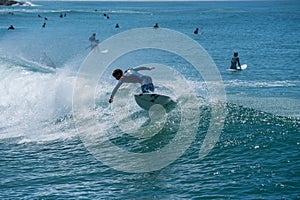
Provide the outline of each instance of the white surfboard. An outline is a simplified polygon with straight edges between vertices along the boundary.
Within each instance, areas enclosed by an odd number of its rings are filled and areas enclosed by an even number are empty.
[[[245,70],[247,68],[247,64],[243,64],[242,66],[241,64],[240,70]]]
[[[165,95],[150,93],[143,93],[139,94],[135,94],[134,96],[137,104],[142,108],[146,110],[149,110],[153,105],[157,104],[161,105],[166,109],[173,109],[176,104],[176,102],[171,99],[171,97]]]
[[[242,64],[244,65],[241,65],[240,69],[239,67],[236,69],[227,69],[230,71],[236,71],[245,70],[247,68],[247,64]]]

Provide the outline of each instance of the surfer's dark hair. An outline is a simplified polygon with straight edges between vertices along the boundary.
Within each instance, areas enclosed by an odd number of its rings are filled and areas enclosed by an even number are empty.
[[[234,56],[238,56],[238,52],[234,52]]]
[[[116,79],[120,74],[122,76],[123,75],[123,71],[120,69],[115,69],[112,74],[112,77],[113,75]]]

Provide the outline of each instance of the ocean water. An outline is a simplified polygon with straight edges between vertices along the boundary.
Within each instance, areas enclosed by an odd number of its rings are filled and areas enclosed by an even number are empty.
[[[300,138],[299,133],[300,101],[300,2],[294,1],[214,2],[42,2],[37,1],[31,6],[0,7],[0,193],[0,199],[300,199]],[[103,74],[97,74],[97,87],[93,89],[93,108],[79,112],[85,116],[81,119],[74,110],[77,104],[84,105],[89,89],[84,89],[76,93],[83,67],[90,62],[94,70],[103,67],[100,62],[92,59],[111,54],[110,50],[90,49],[88,39],[94,31],[101,42],[109,40],[127,31],[148,27],[150,38],[154,23],[159,24],[161,30],[172,30],[185,36],[203,47],[214,62],[217,70],[216,77],[220,77],[226,96],[225,101],[212,102],[210,84],[189,62],[169,52],[144,49],[126,54],[113,61],[103,70]],[[150,72],[158,92],[172,96],[178,103],[176,108],[167,113],[160,108],[147,112],[137,106],[132,95],[138,92],[138,85],[123,85],[111,106],[107,101],[116,81],[110,76],[112,69],[118,66],[122,68],[139,66],[144,64],[152,64],[157,68]],[[246,70],[237,72],[228,71],[233,51],[238,51],[241,63],[249,65]],[[108,143],[123,150],[118,153]],[[117,44],[112,48],[116,51],[123,48]],[[200,30],[198,35],[192,34],[197,26]],[[133,152],[133,156],[125,156],[124,152]],[[16,30],[6,30],[12,24]],[[184,52],[189,57],[193,50]],[[168,163],[162,167],[155,168],[164,162]],[[174,45],[183,42],[175,39]],[[121,28],[114,28],[118,22]],[[213,70],[204,66],[205,71]],[[155,156],[148,160],[152,152]],[[173,153],[178,153],[174,160]],[[201,155],[203,149],[208,151]]]

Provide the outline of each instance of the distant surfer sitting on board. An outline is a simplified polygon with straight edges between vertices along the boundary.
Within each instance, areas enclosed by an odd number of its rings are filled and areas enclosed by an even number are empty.
[[[241,66],[238,55],[238,52],[234,52],[234,56],[231,60],[231,65],[230,69],[236,70],[241,69]],[[238,63],[238,68],[237,66]]]
[[[140,67],[136,68],[130,68],[123,73],[124,72],[120,69],[115,69],[112,74],[112,76],[114,76],[118,82],[114,89],[113,90],[109,100],[109,103],[112,103],[115,95],[120,86],[124,83],[140,83],[141,85],[141,89],[143,93],[150,93],[154,91],[154,86],[152,82],[152,78],[150,76],[146,76],[142,74],[141,74],[137,71],[146,70],[151,70],[156,68],[154,67]]]

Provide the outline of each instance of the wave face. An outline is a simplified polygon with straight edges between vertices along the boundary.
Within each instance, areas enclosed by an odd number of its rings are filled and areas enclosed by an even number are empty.
[[[299,199],[299,148],[300,144],[299,97],[299,37],[299,3],[289,2],[138,2],[35,2],[35,6],[18,6],[1,8],[0,43],[0,195],[0,199],[80,199],[199,199]],[[226,102],[211,103],[206,82],[186,60],[168,52],[143,50],[127,54],[113,61],[99,77],[97,88],[93,89],[94,103],[83,118],[78,118],[74,112],[74,90],[82,64],[90,53],[88,37],[95,31],[100,41],[132,28],[151,27],[157,22],[161,27],[175,30],[185,34],[203,46],[214,60],[222,78],[226,93]],[[122,85],[112,105],[107,102],[116,82],[111,76],[112,69],[119,67],[123,68],[154,64],[157,68],[150,72],[157,92],[169,95],[177,102],[177,107],[165,113],[160,108],[147,113],[134,102],[133,95],[140,92],[139,85]],[[139,157],[141,166],[147,169],[162,162],[171,160],[171,153],[183,151],[182,155],[165,167],[152,172],[128,173],[111,167],[102,158],[112,158],[115,166],[133,166],[137,161],[136,157],[126,157],[111,150],[109,144],[136,155],[156,153],[162,151],[175,141],[178,146],[168,148],[170,154],[162,154],[149,162],[146,157]],[[227,71],[233,51],[239,51],[241,62],[248,65],[247,71],[235,72]],[[217,137],[207,138],[210,128],[216,124],[224,126]],[[226,119],[219,118],[212,112],[225,107]],[[185,152],[182,148],[190,138],[191,130],[196,130],[190,145]],[[202,148],[210,149],[207,155],[198,158]],[[199,27],[199,35],[193,35],[195,27]],[[11,23],[16,30],[6,30]],[[196,103],[190,103],[191,93]],[[186,132],[178,137],[179,129]],[[99,62],[94,62],[95,67],[101,66]],[[114,28],[116,23],[120,25],[119,29]],[[186,85],[182,85],[182,79],[186,80]],[[202,145],[211,139],[207,146]],[[104,14],[109,15],[109,19],[105,18]]]

